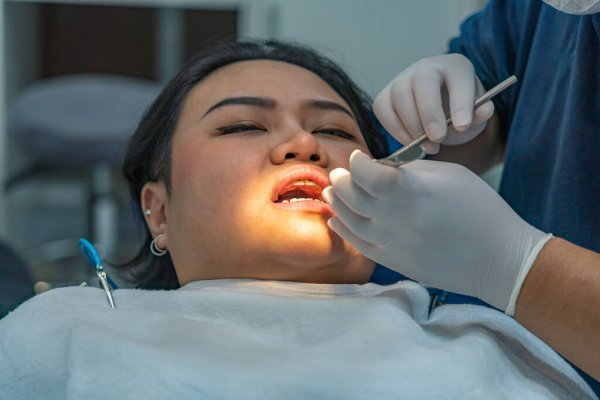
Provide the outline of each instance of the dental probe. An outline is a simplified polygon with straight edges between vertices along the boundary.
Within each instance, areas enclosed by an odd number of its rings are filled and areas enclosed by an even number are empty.
[[[384,158],[376,160],[378,162],[385,165],[394,166],[399,166],[420,158],[423,156],[423,152],[419,145],[426,141],[427,137],[424,132],[420,137],[388,156]],[[474,102],[474,110],[516,82],[517,78],[513,75],[512,75],[485,93]],[[452,118],[450,117],[446,119],[447,126],[452,125]]]

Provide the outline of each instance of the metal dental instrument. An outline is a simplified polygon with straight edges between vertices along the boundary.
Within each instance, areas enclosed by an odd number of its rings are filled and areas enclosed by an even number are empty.
[[[423,157],[424,153],[419,145],[428,139],[425,133],[420,136],[420,137],[386,157],[375,161],[385,165],[394,166],[399,166]],[[517,78],[513,75],[512,75],[485,93],[474,102],[474,110],[516,82]],[[446,121],[448,127],[453,124],[450,116]]]
[[[80,247],[86,258],[92,265],[96,269],[96,273],[98,277],[100,285],[104,290],[106,294],[109,304],[111,308],[115,308],[114,298],[113,297],[111,287],[116,288],[116,284],[110,279],[103,269],[102,262],[95,249],[92,244],[88,241],[84,239],[79,240]]]

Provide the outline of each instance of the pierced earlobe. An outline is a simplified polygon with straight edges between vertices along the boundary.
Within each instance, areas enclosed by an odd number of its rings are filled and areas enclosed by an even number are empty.
[[[152,254],[158,257],[164,256],[167,252],[167,248],[160,248],[157,243],[159,239],[163,236],[163,234],[159,234],[151,241],[150,246],[150,250]]]

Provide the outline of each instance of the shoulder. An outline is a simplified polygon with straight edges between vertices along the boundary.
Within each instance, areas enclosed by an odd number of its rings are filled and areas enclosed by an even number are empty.
[[[42,388],[45,382],[55,383],[60,381],[59,376],[63,376],[70,333],[77,320],[85,318],[85,309],[89,306],[90,300],[87,294],[95,292],[93,288],[85,288],[73,287],[52,290],[33,297],[0,320],[0,386],[9,391],[14,390],[21,398],[28,390],[26,386],[37,385]]]
[[[534,30],[544,3],[539,0],[490,0],[484,8],[468,17],[462,22],[459,36],[450,42],[450,52],[476,51],[478,47],[493,48],[504,51],[517,49],[525,43]],[[509,45],[509,49],[504,48]]]
[[[53,289],[35,296],[22,304],[15,310],[0,320],[0,343],[7,340],[22,340],[23,334],[30,339],[54,333],[59,336],[69,331],[71,327],[90,321],[100,321],[114,316],[114,310],[110,308],[105,292],[101,288],[84,286]],[[130,313],[145,309],[145,303],[151,301],[159,292],[133,289],[120,289],[112,292],[118,307],[119,303],[126,306],[121,308],[124,313]]]
[[[84,287],[70,287],[51,290],[35,296],[22,304],[17,309],[10,313],[0,321],[0,342],[8,340],[22,340],[26,337],[30,337],[63,327],[98,306],[101,293],[100,289]]]
[[[100,290],[96,288],[83,286],[85,287],[69,287],[53,289],[34,296],[25,302],[12,312],[8,314],[7,318],[9,319],[24,313],[54,310],[57,307],[65,307],[69,306],[77,308],[89,303],[90,299],[89,294]]]

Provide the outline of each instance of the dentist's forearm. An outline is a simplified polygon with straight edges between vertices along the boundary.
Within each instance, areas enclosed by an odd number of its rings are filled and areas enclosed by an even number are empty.
[[[559,238],[555,238],[546,244],[535,261],[524,283],[516,303],[515,318],[524,326],[552,347],[564,357],[594,378],[600,381],[600,254],[582,248]]]

